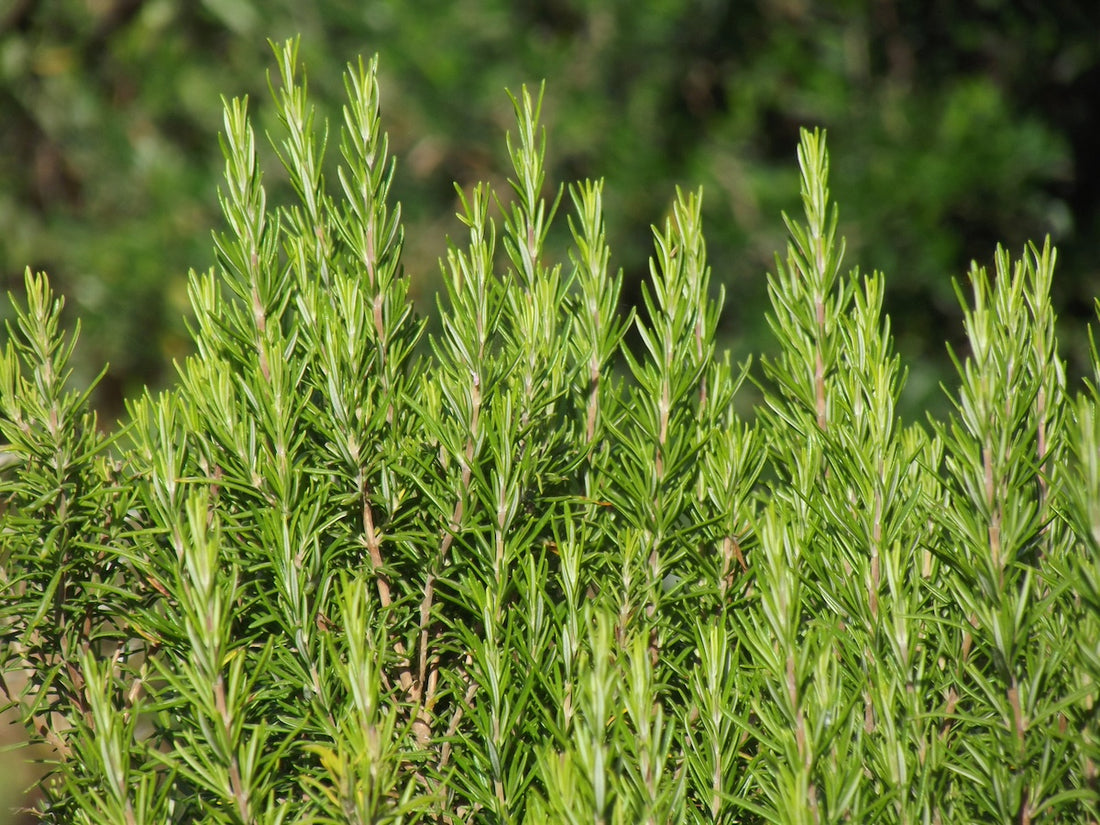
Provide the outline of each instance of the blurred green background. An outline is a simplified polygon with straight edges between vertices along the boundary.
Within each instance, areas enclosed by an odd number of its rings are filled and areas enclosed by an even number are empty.
[[[261,128],[273,127],[266,74],[274,65],[266,40],[302,36],[300,52],[320,114],[338,117],[344,64],[361,54],[380,53],[384,119],[399,161],[396,187],[408,221],[407,265],[423,310],[432,312],[445,233],[457,233],[453,180],[466,185],[506,170],[503,134],[512,121],[505,89],[548,80],[545,109],[552,182],[604,176],[614,264],[626,270],[628,304],[647,270],[651,224],[662,221],[676,185],[705,187],[705,225],[715,278],[729,293],[722,331],[736,358],[772,347],[764,325],[765,275],[786,243],[780,210],[798,211],[796,149],[800,125],[828,128],[833,190],[849,245],[848,264],[887,272],[889,309],[901,352],[912,369],[905,407],[914,414],[938,400],[937,382],[946,375],[943,340],[959,338],[959,314],[949,279],[964,276],[970,260],[988,263],[998,240],[1017,254],[1025,241],[1051,234],[1060,251],[1057,306],[1078,321],[1062,325],[1067,354],[1079,365],[1093,295],[1100,292],[1097,135],[1100,101],[1100,2],[848,0],[816,4],[803,0],[522,1],[272,0],[9,0],[0,7],[0,267],[5,288],[20,292],[24,267],[46,270],[84,325],[80,370],[83,378],[112,365],[96,403],[112,421],[127,393],[171,379],[170,360],[187,352],[185,274],[213,263],[209,230],[218,226],[220,96],[249,94]],[[271,160],[267,179],[278,201],[281,168]]]
[[[705,224],[715,281],[728,291],[722,336],[737,358],[774,348],[764,325],[765,275],[786,243],[780,210],[799,210],[795,149],[800,125],[828,128],[834,191],[851,264],[887,272],[888,303],[900,351],[912,370],[905,400],[908,416],[944,404],[936,384],[948,375],[943,340],[959,342],[961,327],[950,278],[964,276],[971,259],[988,264],[998,240],[1018,254],[1025,241],[1051,234],[1061,253],[1055,291],[1065,353],[1080,371],[1094,295],[1100,294],[1100,35],[1100,2],[1005,1],[805,0],[605,0],[402,2],[398,0],[1,0],[0,5],[0,280],[18,296],[25,266],[47,271],[84,325],[77,379],[87,380],[108,360],[112,367],[95,400],[109,427],[127,394],[171,380],[170,361],[187,353],[185,273],[213,263],[209,230],[218,226],[220,96],[249,94],[261,129],[274,126],[265,73],[275,65],[266,41],[299,35],[313,98],[323,116],[338,116],[344,65],[358,55],[380,53],[384,120],[399,161],[395,192],[404,205],[407,229],[406,261],[422,311],[431,314],[445,235],[459,232],[452,181],[500,180],[507,163],[503,136],[513,117],[504,89],[548,82],[544,110],[552,181],[604,176],[613,262],[627,272],[626,304],[635,301],[651,247],[649,224],[663,221],[676,185],[705,188]],[[267,178],[275,202],[286,193],[279,166],[268,151]]]

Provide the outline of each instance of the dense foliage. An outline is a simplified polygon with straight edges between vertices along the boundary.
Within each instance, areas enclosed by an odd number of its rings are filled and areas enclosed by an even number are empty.
[[[61,304],[43,275],[28,274],[0,366],[1,630],[4,683],[30,732],[53,748],[55,771],[41,814],[52,823],[279,822],[783,822],[1096,821],[1100,661],[1100,356],[1084,392],[1068,389],[1049,298],[1055,255],[1048,244],[969,272],[953,411],[943,420],[903,426],[896,410],[905,373],[893,348],[880,275],[844,271],[823,134],[804,132],[798,150],[804,218],[787,220],[791,243],[768,282],[776,350],[753,376],[765,401],[746,419],[733,402],[749,370],[715,351],[719,312],[701,227],[701,195],[680,192],[660,227],[639,314],[622,316],[606,238],[602,184],[585,180],[560,191],[547,184],[540,93],[515,96],[508,191],[484,183],[458,189],[465,235],[447,247],[437,333],[413,312],[374,63],[349,66],[346,108],[330,133],[313,116],[291,43],[278,51],[276,147],[295,197],[269,202],[245,100],[225,103],[224,231],[216,235],[217,269],[190,275],[195,354],[180,362],[175,385],[132,402],[119,430],[105,436],[69,374],[75,339],[60,328]],[[545,244],[559,209],[573,238],[567,260],[553,261]],[[338,173],[324,174],[326,139],[339,149]],[[637,356],[622,342],[631,325],[643,345]]]
[[[872,262],[893,275],[885,298],[911,372],[903,403],[911,413],[939,400],[937,381],[949,373],[940,330],[959,328],[949,277],[975,260],[989,264],[996,241],[1019,249],[1027,239],[1050,233],[1061,251],[1055,304],[1087,317],[1100,280],[1093,242],[1100,227],[1096,140],[1100,93],[1100,4],[1070,0],[913,3],[908,0],[851,0],[830,4],[767,0],[599,0],[440,2],[436,0],[262,0],[11,0],[0,13],[0,274],[4,289],[21,289],[24,267],[46,271],[86,330],[73,364],[84,381],[111,363],[92,400],[109,422],[122,412],[122,398],[173,379],[170,362],[188,353],[186,271],[211,264],[205,231],[216,219],[220,156],[208,136],[220,126],[219,93],[249,91],[259,134],[276,127],[263,76],[270,57],[263,41],[303,33],[302,58],[310,70],[311,96],[321,113],[338,119],[345,55],[380,52],[388,131],[403,162],[394,181],[411,242],[405,252],[414,300],[422,314],[431,314],[444,233],[453,231],[454,181],[470,186],[507,162],[496,139],[512,116],[499,90],[551,79],[542,111],[556,138],[546,164],[553,180],[606,178],[607,232],[624,272],[623,305],[639,306],[650,246],[649,224],[664,213],[675,185],[704,185],[709,248],[722,263],[715,276],[731,297],[719,336],[739,354],[769,349],[764,272],[785,239],[774,215],[797,208],[797,176],[789,155],[802,123],[829,127],[851,260]],[[269,192],[286,195],[286,178],[269,162]],[[1087,343],[1075,337],[1067,348],[1078,370]],[[565,255],[566,232],[547,239],[555,254]]]

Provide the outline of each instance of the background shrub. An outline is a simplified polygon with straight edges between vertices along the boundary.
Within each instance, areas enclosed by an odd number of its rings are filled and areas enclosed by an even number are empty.
[[[20,289],[24,267],[48,271],[86,331],[74,364],[85,381],[112,365],[92,400],[109,423],[122,413],[123,398],[175,378],[165,365],[191,351],[183,319],[190,311],[184,273],[213,264],[204,231],[217,220],[216,186],[222,160],[208,137],[220,124],[219,93],[250,93],[260,134],[277,127],[263,79],[269,56],[263,41],[303,33],[302,58],[310,65],[312,98],[323,115],[339,118],[344,55],[380,52],[389,132],[402,162],[393,182],[410,236],[405,255],[417,308],[431,317],[445,235],[455,233],[453,180],[470,187],[507,163],[497,138],[512,118],[500,89],[552,78],[543,112],[556,137],[546,163],[552,180],[607,178],[607,232],[624,272],[623,310],[638,306],[650,251],[650,224],[666,214],[675,186],[705,186],[704,216],[719,283],[731,298],[719,336],[739,357],[773,347],[763,318],[768,302],[763,274],[785,240],[774,215],[796,209],[797,178],[788,157],[802,124],[829,127],[850,258],[892,273],[885,300],[910,371],[902,403],[912,417],[941,402],[937,383],[952,374],[941,345],[944,331],[960,328],[950,279],[976,260],[990,267],[996,241],[1016,249],[1049,233],[1062,252],[1054,303],[1083,322],[1100,285],[1094,249],[1097,235],[1096,99],[1100,98],[1100,5],[1068,1],[1046,3],[984,2],[978,6],[856,0],[832,6],[776,0],[737,2],[521,2],[439,3],[257,0],[56,0],[47,4],[16,0],[0,17],[0,221],[0,271],[7,289]],[[1087,342],[1067,329],[1067,354],[1074,373],[1087,372]],[[287,181],[261,141],[270,192],[282,198]],[[569,239],[563,230],[547,240],[563,257]]]

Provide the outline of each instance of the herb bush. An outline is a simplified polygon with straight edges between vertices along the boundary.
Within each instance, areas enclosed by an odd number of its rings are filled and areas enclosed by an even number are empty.
[[[713,298],[696,194],[678,194],[656,243],[642,314],[622,317],[603,226],[600,182],[568,187],[570,261],[550,264],[542,250],[564,192],[547,189],[538,95],[518,95],[509,198],[482,184],[461,195],[464,237],[447,252],[438,335],[411,311],[399,208],[387,201],[393,168],[380,125],[375,63],[349,66],[337,181],[321,173],[328,132],[314,123],[292,42],[278,50],[282,136],[274,142],[299,197],[293,205],[268,205],[245,101],[225,104],[225,232],[215,235],[217,271],[190,275],[197,354],[180,364],[174,389],[135,400],[114,434],[106,436],[67,377],[75,339],[59,327],[60,304],[43,275],[29,275],[0,365],[2,653],[5,691],[33,736],[56,754],[40,815],[48,823],[573,822],[1096,821],[1100,657],[1100,370],[1081,392],[1067,389],[1048,297],[1056,254],[1047,246],[997,255],[995,274],[974,267],[963,302],[969,349],[955,357],[960,381],[948,420],[903,426],[895,410],[904,375],[882,312],[883,276],[843,272],[823,135],[804,131],[799,151],[805,220],[787,220],[791,245],[770,279],[771,324],[782,351],[755,375],[765,399],[749,421],[734,411],[734,397],[750,370],[714,352],[721,297]],[[621,345],[631,323],[645,346],[637,356]]]

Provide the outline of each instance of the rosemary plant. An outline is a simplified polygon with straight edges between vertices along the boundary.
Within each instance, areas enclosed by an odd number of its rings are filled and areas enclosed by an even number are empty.
[[[722,292],[713,287],[701,226],[701,193],[676,193],[667,221],[655,230],[655,253],[639,316],[619,314],[621,276],[611,272],[600,182],[548,186],[539,92],[515,95],[508,193],[483,184],[459,191],[461,231],[446,255],[438,334],[429,335],[411,303],[374,61],[349,65],[336,176],[324,174],[329,127],[315,123],[292,41],[277,49],[278,154],[296,194],[292,204],[269,204],[246,100],[225,102],[225,229],[215,235],[216,268],[190,276],[195,354],[180,363],[174,388],[138,398],[107,437],[67,369],[76,339],[59,326],[62,303],[43,276],[28,273],[0,364],[0,587],[2,688],[33,739],[53,749],[39,817],[53,823],[584,823],[1096,821],[1100,751],[1100,372],[1080,391],[1067,387],[1049,295],[1056,254],[1048,245],[970,272],[954,411],[946,420],[903,424],[896,409],[905,376],[882,311],[884,276],[845,272],[823,133],[804,132],[799,150],[805,218],[787,220],[791,245],[768,282],[779,354],[753,375],[765,401],[745,420],[732,403],[750,369],[715,351]],[[559,210],[569,211],[570,259],[552,261],[547,242]],[[622,341],[631,324],[643,345],[634,353]]]

